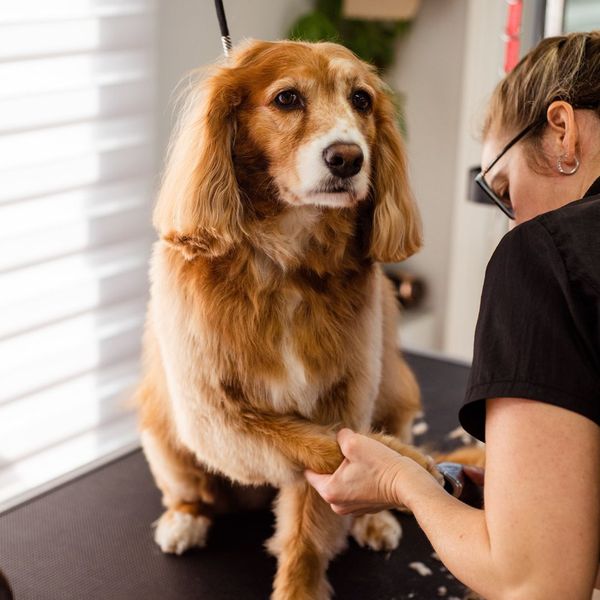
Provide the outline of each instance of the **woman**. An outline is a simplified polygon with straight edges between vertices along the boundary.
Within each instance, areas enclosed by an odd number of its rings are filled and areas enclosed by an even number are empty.
[[[338,514],[360,514],[402,504],[410,508],[443,562],[457,578],[487,599],[551,599],[588,600],[597,582],[600,546],[600,31],[545,39],[498,85],[491,100],[484,128],[483,169],[477,181],[517,226],[502,239],[487,268],[475,340],[474,357],[465,403],[458,416],[466,431],[486,442],[485,507],[482,511],[462,503],[440,488],[420,466],[372,440],[344,428],[337,437],[346,459],[332,476],[306,472],[307,479]]]

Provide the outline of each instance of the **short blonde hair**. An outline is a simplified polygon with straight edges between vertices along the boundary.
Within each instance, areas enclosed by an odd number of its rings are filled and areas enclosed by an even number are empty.
[[[530,139],[534,140],[539,137],[547,108],[554,100],[563,100],[576,107],[594,107],[600,117],[600,30],[587,33],[574,33],[544,39],[525,56],[521,60],[514,69],[503,78],[496,87],[489,102],[482,132],[484,139],[492,129],[514,134],[535,122],[540,122],[540,127],[534,131]]]

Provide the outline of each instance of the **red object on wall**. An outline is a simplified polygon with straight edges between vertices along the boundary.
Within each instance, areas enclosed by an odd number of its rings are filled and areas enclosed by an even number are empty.
[[[513,69],[519,61],[520,51],[520,35],[522,16],[523,0],[507,0],[508,4],[508,9],[507,22],[505,32],[505,51],[504,70],[506,74]]]

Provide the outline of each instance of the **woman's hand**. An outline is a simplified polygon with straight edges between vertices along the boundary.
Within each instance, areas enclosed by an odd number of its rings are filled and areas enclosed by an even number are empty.
[[[351,514],[358,515],[378,512],[385,509],[407,504],[405,494],[414,485],[426,485],[439,486],[427,471],[410,459],[402,456],[379,442],[354,432],[349,429],[341,429],[337,435],[337,440],[345,459],[333,474],[319,474],[309,470],[305,471],[305,476],[309,482],[337,514]]]

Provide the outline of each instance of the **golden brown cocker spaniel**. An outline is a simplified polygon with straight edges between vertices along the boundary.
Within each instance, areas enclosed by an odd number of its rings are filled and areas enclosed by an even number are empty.
[[[279,559],[272,597],[279,600],[321,600],[331,596],[325,574],[328,561],[344,547],[349,528],[359,543],[378,549],[394,549],[400,538],[400,525],[388,511],[352,519],[336,515],[303,478],[303,468],[332,473],[343,459],[334,434],[343,425],[361,432],[384,430],[387,434],[371,434],[436,473],[431,460],[411,446],[411,423],[421,404],[414,377],[396,349],[396,301],[378,262],[402,260],[420,248],[419,218],[410,194],[401,140],[395,125],[393,104],[374,69],[337,44],[250,41],[237,48],[227,62],[217,67],[192,89],[174,138],[154,216],[158,236],[151,264],[151,291],[144,345],[144,371],[137,395],[140,406],[143,447],[167,510],[158,521],[155,537],[164,552],[179,553],[204,543],[213,516],[222,511],[261,504],[261,490],[249,486],[269,485],[278,488],[276,532],[267,547]]]

